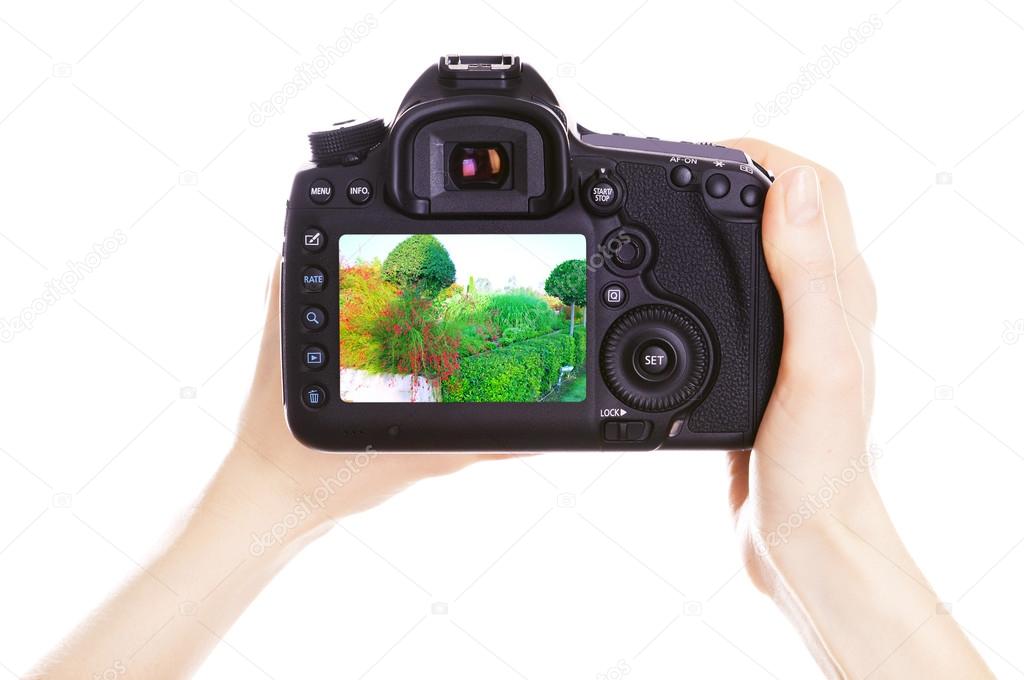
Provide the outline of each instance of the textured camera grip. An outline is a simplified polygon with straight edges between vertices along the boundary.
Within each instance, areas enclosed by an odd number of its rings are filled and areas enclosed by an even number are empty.
[[[751,432],[757,427],[774,384],[781,349],[782,319],[780,303],[764,262],[759,224],[725,222],[710,214],[699,191],[677,191],[669,186],[666,170],[661,166],[624,162],[615,168],[627,186],[626,213],[652,234],[658,252],[650,275],[661,289],[688,302],[693,309],[706,318],[717,341],[716,356],[717,375],[709,392],[690,414],[688,426],[691,431],[705,433]]]

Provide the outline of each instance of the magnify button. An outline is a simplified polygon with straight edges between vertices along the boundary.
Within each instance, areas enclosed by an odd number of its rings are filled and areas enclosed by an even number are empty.
[[[314,331],[322,329],[326,324],[326,314],[320,307],[308,307],[304,309],[302,316],[302,323],[306,329]]]

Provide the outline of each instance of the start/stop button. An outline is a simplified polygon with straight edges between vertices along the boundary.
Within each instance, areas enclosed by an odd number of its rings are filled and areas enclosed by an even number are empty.
[[[601,169],[595,173],[585,184],[583,192],[583,201],[585,206],[590,212],[600,215],[611,215],[620,209],[625,196],[625,191],[621,182],[605,169]]]

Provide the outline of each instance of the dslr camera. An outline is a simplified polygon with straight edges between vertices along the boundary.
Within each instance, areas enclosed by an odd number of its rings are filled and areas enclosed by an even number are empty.
[[[598,133],[570,124],[545,80],[516,56],[444,56],[411,86],[390,126],[379,119],[344,123],[310,135],[313,163],[296,174],[288,203],[283,253],[281,321],[284,401],[288,423],[297,440],[327,451],[467,451],[727,449],[750,447],[775,381],[782,340],[782,310],[764,261],[760,228],[763,201],[773,176],[743,152],[721,146]]]

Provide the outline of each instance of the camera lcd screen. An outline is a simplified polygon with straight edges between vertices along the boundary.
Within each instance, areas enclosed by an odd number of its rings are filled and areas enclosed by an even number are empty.
[[[582,234],[346,234],[339,240],[339,330],[340,398],[346,402],[462,403],[471,402],[580,402],[586,400],[586,240]]]

